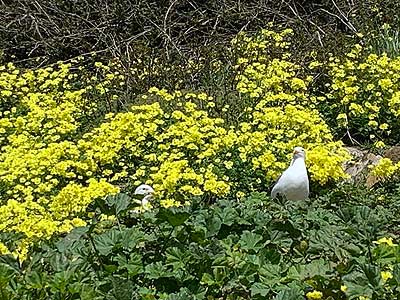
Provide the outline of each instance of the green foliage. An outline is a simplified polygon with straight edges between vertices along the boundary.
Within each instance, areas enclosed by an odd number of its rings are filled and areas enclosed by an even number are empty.
[[[392,28],[389,24],[384,24],[376,30],[377,32],[371,36],[367,38],[367,42],[372,52],[381,55],[385,52],[389,57],[394,58],[400,55],[400,41],[399,28],[397,27]]]
[[[330,201],[324,196],[312,202],[285,203],[273,202],[263,193],[255,193],[240,201],[231,199],[221,200],[209,207],[194,199],[191,207],[175,208],[159,208],[139,214],[132,211],[131,200],[128,195],[120,194],[94,203],[91,208],[93,217],[86,227],[76,228],[66,236],[38,244],[31,252],[31,257],[20,266],[9,256],[2,256],[0,264],[0,284],[4,299],[222,299],[300,299],[309,291],[320,291],[328,299],[350,299],[363,295],[375,299],[394,299],[400,279],[400,249],[378,239],[386,235],[385,224],[393,220],[393,215],[390,210],[378,205],[371,195],[368,200],[359,196],[353,196],[360,205],[352,205],[346,190],[336,191],[336,201]],[[391,272],[385,281],[381,272]],[[346,293],[341,290],[346,285]]]

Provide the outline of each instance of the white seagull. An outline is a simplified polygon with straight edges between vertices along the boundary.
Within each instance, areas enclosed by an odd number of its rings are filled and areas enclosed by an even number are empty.
[[[289,167],[285,170],[277,181],[271,192],[271,198],[275,199],[278,193],[284,196],[289,200],[302,200],[306,199],[309,195],[309,181],[306,168],[305,161],[305,150],[301,147],[295,147],[293,153],[293,158]]]
[[[154,190],[150,185],[144,184],[142,184],[135,189],[134,194],[139,195],[145,195],[141,201],[140,202],[141,205],[143,209],[148,209],[152,205],[149,203],[153,196]]]

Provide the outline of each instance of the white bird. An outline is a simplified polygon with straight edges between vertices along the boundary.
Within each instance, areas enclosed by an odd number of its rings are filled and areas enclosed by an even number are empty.
[[[293,153],[293,158],[289,167],[285,170],[277,181],[271,192],[271,198],[275,199],[278,193],[284,196],[289,200],[302,200],[306,199],[309,195],[309,181],[306,168],[305,161],[305,150],[301,147],[295,147]]]
[[[150,203],[149,203],[153,196],[154,190],[150,185],[144,184],[142,184],[136,188],[134,192],[134,194],[139,195],[145,195],[141,201],[140,200],[141,206],[145,209],[147,209],[150,205]]]

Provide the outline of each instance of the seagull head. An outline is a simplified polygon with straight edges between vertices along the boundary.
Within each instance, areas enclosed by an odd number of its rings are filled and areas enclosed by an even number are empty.
[[[142,184],[136,188],[134,192],[134,194],[143,195],[148,195],[154,193],[154,189],[149,185],[145,184]]]
[[[305,159],[306,156],[305,149],[301,147],[295,147],[293,153],[293,159],[300,158],[300,157],[304,159]]]

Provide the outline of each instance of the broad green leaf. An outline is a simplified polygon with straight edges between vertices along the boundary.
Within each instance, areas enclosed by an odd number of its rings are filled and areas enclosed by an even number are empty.
[[[157,216],[160,220],[167,221],[170,225],[175,227],[178,226],[182,225],[190,216],[188,212],[178,208],[172,208],[164,209],[166,208],[161,208],[158,213]]]
[[[201,281],[201,283],[207,285],[211,286],[215,284],[215,283],[214,279],[212,275],[208,273],[204,273],[202,276]]]
[[[96,294],[95,290],[91,284],[81,284],[80,298],[82,300],[91,300],[95,299]]]
[[[60,292],[58,293],[63,293],[65,292],[71,278],[73,274],[71,270],[65,270],[67,271],[62,271],[55,274],[53,278],[53,280],[50,284],[50,289],[55,293]]]
[[[373,293],[381,288],[381,280],[380,273],[378,267],[371,265],[366,264],[361,266],[356,270],[347,275],[343,276],[343,282],[347,287],[346,294],[350,297],[356,297],[363,296],[367,297],[372,298]]]
[[[214,216],[209,219],[208,219],[206,223],[207,229],[208,230],[206,235],[208,236],[206,237],[210,237],[218,233],[221,228],[222,223],[220,218],[218,216]]]
[[[148,278],[151,279],[156,279],[164,277],[171,277],[172,275],[170,271],[168,271],[167,266],[163,265],[162,262],[156,262],[150,264],[145,267],[145,273],[146,273]]]
[[[132,249],[139,246],[139,244],[146,241],[147,240],[146,238],[147,236],[136,228],[126,228],[119,233],[122,247],[127,250]]]
[[[215,280],[216,283],[220,286],[222,286],[224,283],[225,278],[226,280],[227,274],[227,268],[223,266],[214,266],[213,269],[213,276]]]
[[[114,195],[110,195],[106,197],[106,203],[109,207],[113,207],[116,215],[119,215],[119,213],[127,209],[131,201],[131,199],[128,195],[123,193],[121,193]]]
[[[15,270],[10,266],[6,264],[2,263],[0,263],[0,286],[6,286],[11,279],[17,274]]]
[[[282,272],[280,265],[266,264],[259,269],[258,268],[258,273],[260,277],[261,282],[266,285],[270,287],[273,287],[281,282],[282,276]]]
[[[239,217],[239,215],[237,211],[231,207],[226,207],[219,211],[218,214],[223,225],[224,224],[230,226],[234,224]]]
[[[29,273],[25,276],[26,284],[30,287],[34,289],[40,289],[45,287],[47,279],[46,273],[44,272],[38,272],[34,270],[29,274]],[[1,269],[0,271],[1,273]]]
[[[257,295],[260,295],[264,297],[270,292],[270,288],[267,285],[260,283],[257,282],[252,285],[250,289],[251,293],[252,298],[253,297]]]
[[[118,268],[118,266],[113,264],[104,264],[103,266],[106,272],[110,273],[111,274],[115,272]]]
[[[274,300],[304,300],[304,296],[301,290],[296,288],[289,288],[291,289],[286,289],[279,292],[273,299]]]
[[[250,232],[251,231],[244,231],[241,236],[239,243],[240,243],[242,249],[249,251],[253,251],[258,252],[264,246],[259,242],[262,240],[262,236],[258,234]]]
[[[168,248],[166,251],[166,265],[170,265],[173,266],[174,270],[182,268],[183,269],[186,265],[186,264],[190,259],[190,253],[181,250],[176,247],[171,247],[173,248]]]
[[[273,247],[268,247],[260,250],[260,255],[267,261],[273,264],[278,264],[281,260],[281,255],[278,251],[278,250]]]
[[[101,255],[105,255],[105,256],[111,253],[113,249],[116,245],[119,240],[119,231],[115,229],[112,229],[102,234],[94,237],[94,242],[96,249]]]
[[[126,267],[128,271],[129,276],[135,276],[143,272],[143,268],[142,257],[140,254],[136,253],[132,253],[127,263]]]
[[[331,273],[332,269],[326,261],[322,259],[312,261],[308,264],[298,264],[290,267],[288,271],[287,278],[293,280],[297,280],[302,281],[307,279],[311,279],[317,276],[324,277],[331,277]]]

